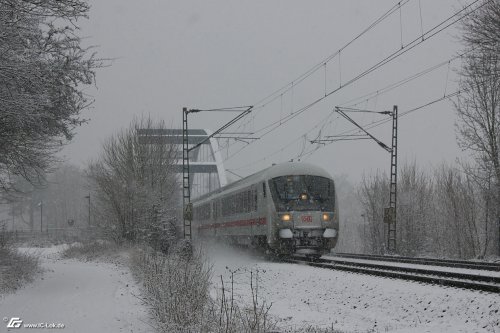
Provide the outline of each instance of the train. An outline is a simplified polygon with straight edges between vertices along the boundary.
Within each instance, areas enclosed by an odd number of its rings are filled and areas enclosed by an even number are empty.
[[[193,210],[193,225],[199,237],[222,240],[235,245],[251,246],[277,255],[287,255],[300,254],[318,256],[328,252],[335,247],[339,236],[339,216],[338,203],[334,180],[325,170],[312,164],[291,162],[275,165],[192,200]]]

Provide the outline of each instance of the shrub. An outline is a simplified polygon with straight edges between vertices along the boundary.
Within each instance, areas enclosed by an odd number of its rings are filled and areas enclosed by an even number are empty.
[[[16,250],[6,246],[7,247],[0,247],[0,294],[2,294],[14,291],[23,285],[24,283],[32,281],[35,275],[41,271],[38,258],[27,254],[21,253]]]
[[[259,300],[256,285],[257,277],[251,273],[250,286],[252,293],[252,305],[248,308],[242,306],[234,299],[233,280],[231,276],[230,287],[226,288],[221,276],[221,289],[214,298],[209,295],[212,288],[212,269],[199,250],[187,253],[185,244],[181,242],[177,247],[166,254],[148,249],[136,251],[133,256],[133,268],[143,282],[146,293],[146,301],[150,307],[159,325],[158,330],[162,332],[262,332],[271,332],[275,326],[268,315],[270,307]]]

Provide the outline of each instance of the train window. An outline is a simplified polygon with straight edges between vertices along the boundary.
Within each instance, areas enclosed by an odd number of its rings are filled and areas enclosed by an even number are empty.
[[[256,211],[256,201],[255,190],[253,189],[249,192],[250,194],[251,207],[250,210],[252,211]]]
[[[265,182],[262,183],[263,191],[263,197],[266,197],[266,187]]]
[[[210,203],[205,203],[207,204],[204,204],[195,208],[193,214],[195,219],[198,220],[206,220],[210,219],[211,213],[211,208]]]
[[[257,211],[258,207],[257,192],[256,188],[255,190],[254,188],[254,211]]]
[[[214,218],[217,216],[230,216],[235,214],[244,213],[248,213],[253,211],[257,211],[257,191],[255,187],[253,187],[240,192],[230,195],[218,200],[216,205],[213,206]]]
[[[228,215],[229,207],[229,200],[228,198],[224,198],[224,200],[222,202],[222,214],[223,216],[227,216]]]
[[[333,181],[327,178],[318,176],[304,175],[295,175],[293,176],[285,176],[273,178],[270,182],[270,190],[277,209],[278,211],[299,210],[324,210],[329,211],[334,210],[335,200],[335,189]],[[302,193],[308,194],[308,200],[300,200]]]
[[[246,212],[250,212],[250,205],[251,207],[250,202],[251,204],[250,198],[249,191],[245,191],[244,196],[245,200],[245,204],[244,211]]]

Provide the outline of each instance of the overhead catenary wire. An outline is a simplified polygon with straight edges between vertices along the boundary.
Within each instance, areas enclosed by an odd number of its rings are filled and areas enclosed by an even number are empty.
[[[358,129],[351,129],[339,133],[335,135],[325,136],[328,137],[340,137],[337,139],[332,139],[325,141],[311,140],[318,144],[306,152],[302,152],[291,157],[292,160],[301,159],[306,159],[308,158],[317,151],[335,142],[340,141],[364,140],[370,138],[366,136],[358,137],[354,136],[362,136],[359,134],[353,134],[361,131]],[[425,108],[436,103],[458,96],[462,92],[457,90],[457,91],[430,101],[416,107],[406,110],[398,115],[398,119],[411,113]],[[230,169],[233,170],[240,170],[251,166],[268,159],[269,158],[277,153],[286,149],[297,141],[296,139],[285,146],[262,158],[244,166]],[[391,121],[392,117],[383,119],[360,125],[366,129],[371,129],[379,126]],[[353,139],[345,138],[347,136],[353,136]],[[299,139],[304,136],[302,136],[297,139]]]
[[[399,6],[399,10],[400,32],[400,39],[401,47],[403,47],[403,27],[402,14],[402,10],[400,4]]]
[[[259,133],[265,131],[260,136],[261,138],[288,122],[312,107],[326,98],[360,79],[392,61],[411,50],[422,43],[430,39],[457,22],[479,9],[492,0],[484,1],[482,4],[471,10],[469,9],[474,5],[482,0],[475,0],[444,20],[425,31],[422,38],[419,36],[401,48],[395,51],[378,62],[351,79],[341,86],[332,90],[324,96],[320,97],[303,107],[276,122],[275,121],[254,132]],[[240,148],[240,149],[226,157],[226,161],[236,156],[250,145],[247,145]]]
[[[267,96],[255,103],[255,107],[258,108],[264,106],[273,100],[276,96],[285,92],[291,89],[299,84],[318,70],[325,64],[326,64],[336,57],[339,54],[364,35],[386,19],[390,16],[400,8],[409,2],[411,0],[403,0],[405,1],[400,1],[393,6],[374,21],[367,27],[345,44],[336,51],[325,58],[313,66],[308,70],[289,83]]]
[[[421,77],[433,72],[438,69],[456,60],[473,51],[474,50],[468,50],[468,51],[461,53],[427,68],[395,82],[377,90],[349,100],[338,105],[345,109],[350,109],[355,110],[353,107],[357,106],[361,101],[365,102],[398,88]],[[327,121],[334,112],[332,111],[326,118],[322,119],[314,126],[284,146],[261,158],[243,166],[234,168],[234,170],[239,170],[256,164],[265,161],[276,154],[285,150],[294,144],[303,137],[308,135],[320,125],[322,129],[333,121]],[[324,142],[319,142],[318,138],[315,140],[310,140],[319,143],[324,144]],[[301,158],[301,153],[293,158],[297,159]],[[347,139],[342,139],[342,141],[347,141]],[[350,105],[349,107],[345,107],[345,105]],[[378,120],[377,122],[386,120]],[[253,132],[248,134],[254,134]],[[341,141],[339,138],[337,141]],[[374,111],[366,110],[372,112]],[[364,110],[356,110],[360,111]]]
[[[457,90],[457,91],[430,101],[418,106],[405,111],[398,115],[398,119],[407,115],[411,113],[425,108],[436,103],[452,98],[456,96],[460,95],[461,91]],[[381,120],[375,121],[367,124],[361,125],[366,130],[374,128],[386,123],[393,119],[383,119]],[[322,146],[318,146],[306,153],[302,155],[304,159],[309,157],[318,150],[327,146],[334,142],[336,142],[333,140],[329,142],[322,142]],[[360,130],[358,129],[350,129],[352,130],[347,130],[336,135],[340,136],[358,132],[359,134]]]
[[[319,127],[323,127],[332,122],[332,120],[328,121],[328,120],[334,114],[334,110],[328,114],[329,115],[316,124],[305,133],[296,138],[288,143],[284,146],[261,158],[253,161],[251,163],[247,163],[243,166],[234,168],[231,168],[231,170],[240,170],[264,161],[287,149],[289,147],[295,144],[310,133]],[[339,119],[339,116],[335,117]]]
[[[324,96],[319,98],[311,103],[284,118],[284,122],[280,118],[280,126],[285,123],[294,118],[311,107],[324,99],[334,93],[367,75],[380,67],[386,64],[412,49],[423,42],[429,39],[471,13],[471,12],[468,13],[456,20],[435,31],[438,28],[472,6],[481,0],[475,0],[475,1],[461,9],[460,11],[454,14],[425,32],[423,36],[429,35],[421,40],[418,38],[413,40],[401,49],[394,52],[379,62],[352,79],[342,86],[333,90]],[[276,121],[256,131],[259,132],[276,125]],[[484,4],[474,9],[474,11],[485,5]],[[234,156],[234,154],[229,156],[226,160]],[[265,132],[263,136],[270,132]]]
[[[340,58],[341,52],[347,48],[357,40],[400,9],[411,0],[405,0],[398,2],[385,12],[357,35],[341,47],[335,52],[331,54],[289,83],[276,90],[254,104],[252,119],[269,104],[279,98],[281,99],[280,124],[281,124],[282,101],[284,93],[291,92],[291,108],[290,115],[293,115],[293,103],[294,87],[299,84],[312,75],[323,66],[325,67],[325,90],[324,94],[327,98],[326,75],[326,64],[328,63],[337,56],[339,57],[339,78],[340,86],[342,86],[341,65]],[[237,129],[247,125],[248,121],[237,127]],[[229,148],[232,144],[221,148],[220,150]]]
[[[293,95],[294,88],[316,72],[325,64],[327,64],[337,56],[339,56],[339,69],[340,81],[341,83],[340,56],[341,52],[347,48],[356,41],[394,13],[398,11],[398,9],[407,4],[411,0],[404,0],[397,3],[370,24],[358,34],[336,51],[328,56],[288,83],[255,103],[255,107],[256,113],[260,112],[264,107],[276,100],[279,96],[291,91]]]
[[[421,0],[419,0],[419,11],[420,23],[420,27],[422,39],[424,38],[423,35],[423,22],[422,11]]]
[[[410,82],[435,71],[441,68],[446,65],[450,65],[454,60],[461,58],[474,50],[468,50],[468,51],[461,53],[450,58],[446,60],[432,66],[428,67],[423,70],[413,74],[395,82],[376,90],[371,92],[349,100],[338,105],[340,106],[345,107],[355,107],[362,103],[366,102],[370,100],[402,86]]]

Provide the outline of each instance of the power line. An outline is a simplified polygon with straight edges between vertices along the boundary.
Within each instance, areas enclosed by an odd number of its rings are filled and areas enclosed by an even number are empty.
[[[347,82],[346,84],[331,91],[323,97],[321,97],[311,103],[289,115],[285,117],[285,122],[280,118],[280,126],[285,123],[294,118],[311,107],[334,93],[358,80],[407,52],[420,44],[436,35],[440,32],[462,19],[466,16],[472,13],[471,11],[458,19],[436,31],[436,29],[469,8],[474,4],[481,0],[476,0],[458,12],[449,17],[424,33],[421,41],[420,37],[415,39],[406,45],[401,49],[396,51]],[[275,125],[278,122],[274,122],[256,131],[259,132],[271,127]],[[474,11],[484,6],[484,4],[472,10]],[[271,131],[265,132],[263,136]],[[234,153],[231,157],[235,155]]]
[[[280,95],[285,93],[295,87],[322,67],[333,59],[338,55],[344,50],[365,34],[389,17],[401,7],[408,3],[411,0],[404,0],[397,3],[388,10],[352,39],[341,47],[336,51],[328,56],[305,72],[284,86],[265,97],[256,103],[255,104],[255,108],[261,108],[273,101]]]
[[[419,72],[413,74],[403,79],[390,84],[380,89],[342,103],[340,107],[350,103],[359,102],[355,104],[351,104],[351,106],[355,106],[362,101],[365,102],[378,96],[400,87],[410,82],[428,74],[436,70],[473,51],[472,49],[450,58],[435,65],[429,67]],[[302,134],[284,146],[272,152],[272,153],[250,163],[240,167],[234,168],[234,170],[239,170],[256,164],[262,162],[275,155],[285,150],[310,133],[322,124],[322,128],[330,124],[334,120],[327,121],[335,111],[333,111],[324,119],[322,119],[315,125],[303,134]],[[346,138],[345,135],[340,135],[342,138],[329,139],[324,141],[321,139],[319,134],[318,137],[310,143],[319,143],[324,144],[325,142],[355,140],[355,138]],[[341,107],[344,109],[349,109],[352,111],[362,111],[364,110],[359,110],[348,107]],[[300,159],[303,154],[299,154],[293,159]],[[369,112],[374,112],[370,110],[365,110]],[[247,134],[255,134],[253,132]]]
[[[410,82],[428,74],[433,72],[438,69],[444,66],[449,64],[459,58],[461,58],[471,52],[472,50],[467,51],[452,57],[435,65],[429,67],[419,72],[415,73],[396,82],[390,84],[382,88],[363,95],[349,100],[339,105],[342,106],[347,106],[354,107],[358,105],[362,102],[366,102],[370,100],[402,86]]]
[[[301,135],[284,146],[261,158],[250,163],[245,164],[244,166],[234,168],[231,170],[239,170],[256,164],[264,161],[271,157],[276,155],[278,153],[282,152],[289,147],[295,144],[295,143],[303,138],[316,129],[321,125],[322,129],[323,128],[327,125],[333,121],[333,119],[329,121],[328,120],[334,113],[334,111],[331,111],[328,116],[324,118],[305,133]],[[300,156],[295,157],[300,159]],[[338,116],[335,118],[337,119],[340,117]]]
[[[400,8],[408,3],[411,0],[404,0],[397,3],[379,17],[357,35],[335,52],[331,54],[299,76],[287,84],[276,90],[262,99],[255,103],[255,114],[257,114],[261,111],[268,105],[284,94],[291,91],[293,95],[293,89],[324,66],[326,71],[326,64],[328,63],[338,55],[339,57],[339,67],[340,65],[340,53],[364,35],[393,14]],[[326,93],[326,86],[325,88],[325,95]],[[238,128],[242,126],[241,124]]]
[[[433,100],[408,110],[398,115],[398,119],[411,113],[419,110],[434,104],[442,101],[446,99],[450,99],[458,95],[462,92],[459,90],[449,94]],[[375,128],[392,120],[390,119],[384,119],[365,124],[361,126],[366,129],[370,129]],[[302,155],[302,156],[306,158],[311,156],[315,152],[320,149],[337,141],[332,141],[328,142],[322,142],[322,146],[318,146],[314,149]],[[347,135],[353,133],[360,132],[360,130],[355,129],[349,130],[339,133],[338,136]]]
[[[463,12],[468,10],[475,4],[482,0],[475,0],[460,10],[439,23],[426,31],[423,35],[416,38],[401,48],[394,52],[348,81],[343,85],[334,89],[328,93],[287,116],[283,119],[271,123],[254,132],[258,133],[265,131],[260,137],[262,138],[268,134],[304,112],[313,106],[325,99],[331,95],[348,86],[381,67],[389,63],[424,42],[430,39],[457,22],[479,9],[492,0],[486,1],[472,10],[460,16]],[[226,157],[226,161],[233,158],[250,145],[245,145],[234,153]]]

